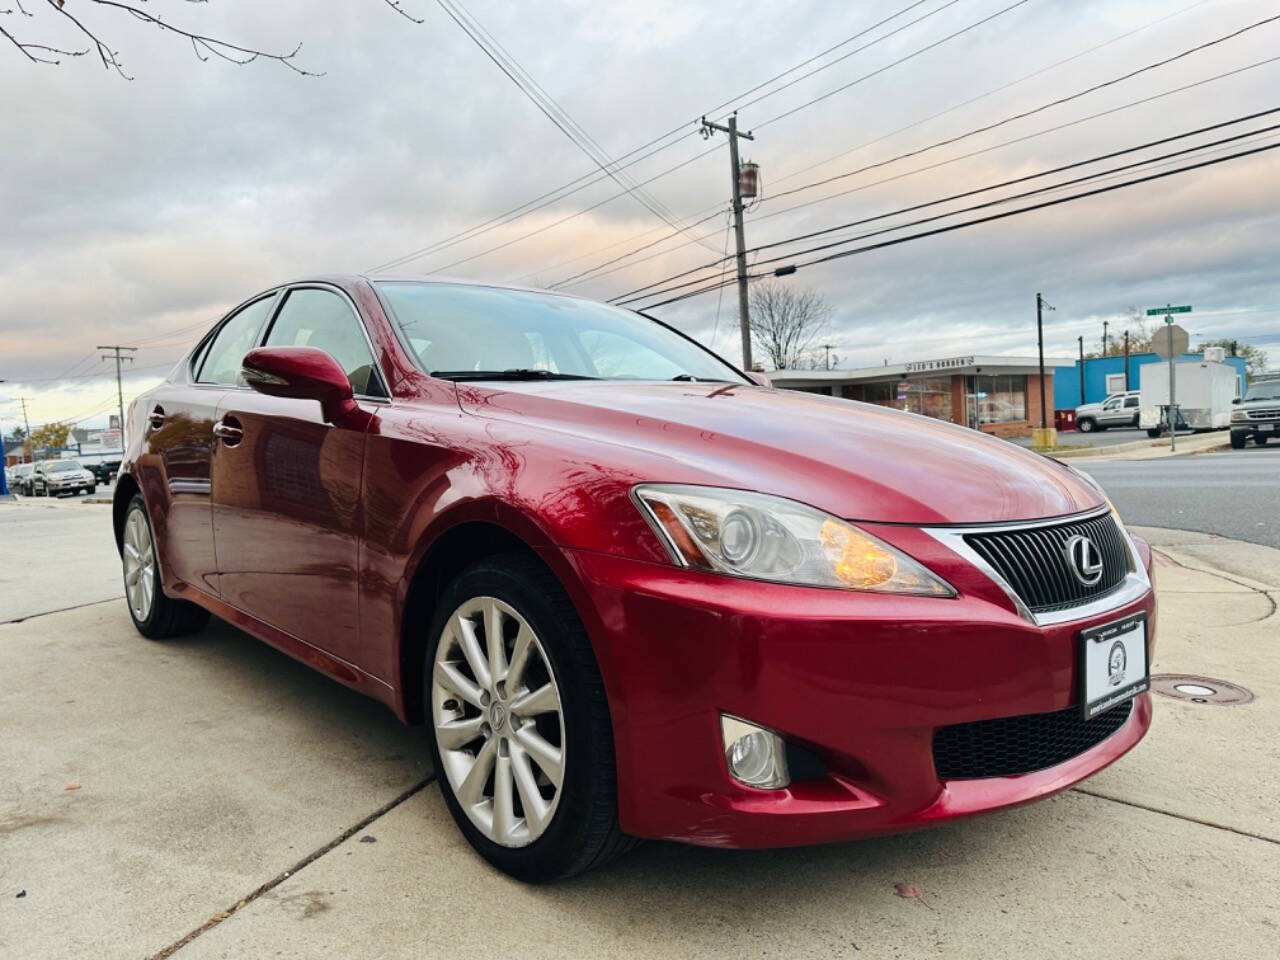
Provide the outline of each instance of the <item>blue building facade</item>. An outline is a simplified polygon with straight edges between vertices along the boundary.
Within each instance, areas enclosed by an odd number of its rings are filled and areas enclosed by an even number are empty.
[[[1108,394],[1124,390],[1125,359],[1122,355],[1084,359],[1084,395],[1082,399],[1080,388],[1080,360],[1069,366],[1056,367],[1054,371],[1054,410],[1072,409],[1084,403],[1101,402]],[[1151,363],[1167,363],[1154,353],[1138,353],[1129,356],[1129,389],[1138,390],[1140,381],[1138,371],[1142,366]],[[1240,391],[1242,395],[1246,385],[1246,360],[1241,357],[1226,357],[1225,362],[1235,368],[1240,381]],[[1176,359],[1178,363],[1202,362],[1202,354],[1185,354]]]

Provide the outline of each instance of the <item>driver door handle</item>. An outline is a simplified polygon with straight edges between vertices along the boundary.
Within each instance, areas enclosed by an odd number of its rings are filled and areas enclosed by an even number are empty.
[[[213,435],[221,439],[226,446],[233,446],[239,443],[243,436],[243,430],[234,419],[224,418],[215,422],[212,428]]]

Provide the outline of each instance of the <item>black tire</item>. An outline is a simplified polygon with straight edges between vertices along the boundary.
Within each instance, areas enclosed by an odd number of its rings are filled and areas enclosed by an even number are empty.
[[[138,632],[149,639],[158,640],[187,635],[198,632],[207,624],[210,616],[208,611],[190,602],[166,596],[162,590],[157,550],[152,547],[152,559],[154,591],[150,609],[145,617],[140,620],[126,596],[126,606]],[[135,494],[126,511],[125,520],[126,526],[135,512],[141,512],[153,545],[155,541],[145,503],[141,494]]]
[[[1230,437],[1230,444],[1233,449],[1244,449],[1247,438],[1247,435],[1243,433],[1232,433]]]
[[[1094,431],[1097,427],[1096,422],[1091,418],[1085,417],[1078,420],[1077,425],[1078,430],[1083,433],[1089,433]]]
[[[1160,437],[1163,432],[1161,428],[1151,428],[1146,431],[1149,437],[1154,439]]]
[[[92,485],[85,488],[86,494],[92,496],[96,491],[96,485]]]
[[[1255,434],[1254,439],[1256,446],[1262,447],[1267,445],[1269,437],[1261,434]]]
[[[631,849],[638,841],[622,833],[618,824],[615,755],[608,700],[589,639],[571,603],[555,576],[538,559],[516,553],[487,557],[463,571],[442,591],[429,627],[423,682],[432,757],[442,795],[457,825],[474,849],[494,867],[524,882],[543,883],[563,879],[603,865]],[[513,848],[494,843],[475,827],[457,800],[444,772],[431,717],[431,671],[447,618],[467,600],[484,596],[497,598],[518,611],[530,624],[550,661],[560,693],[564,720],[566,766],[557,810],[542,835],[525,847]]]

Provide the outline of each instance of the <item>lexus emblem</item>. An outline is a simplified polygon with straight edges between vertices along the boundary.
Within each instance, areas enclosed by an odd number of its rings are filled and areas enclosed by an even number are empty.
[[[1074,535],[1066,542],[1064,549],[1069,563],[1075,576],[1084,586],[1094,586],[1101,580],[1103,573],[1103,562],[1101,554],[1093,541],[1084,536]]]

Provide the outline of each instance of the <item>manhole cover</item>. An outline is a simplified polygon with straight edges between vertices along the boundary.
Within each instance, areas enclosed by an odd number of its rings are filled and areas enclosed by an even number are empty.
[[[1245,688],[1223,680],[1193,675],[1160,674],[1150,676],[1151,691],[1172,698],[1199,704],[1226,705],[1239,705],[1248,703],[1254,699],[1253,694]]]

